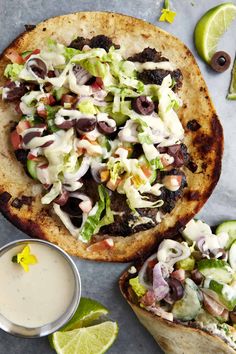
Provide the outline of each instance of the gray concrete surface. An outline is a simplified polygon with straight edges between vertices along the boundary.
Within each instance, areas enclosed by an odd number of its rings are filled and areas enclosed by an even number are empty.
[[[72,12],[87,10],[95,10],[119,12],[141,18],[161,27],[179,37],[193,52],[197,59],[205,79],[209,87],[211,95],[224,128],[225,136],[225,150],[222,175],[214,193],[200,214],[202,218],[213,225],[222,220],[236,218],[236,113],[236,102],[225,99],[230,79],[230,70],[222,74],[215,74],[201,61],[194,50],[193,37],[194,26],[199,18],[208,9],[220,3],[220,1],[188,0],[173,0],[172,4],[177,12],[176,20],[172,25],[157,22],[162,1],[155,0],[51,0],[0,0],[0,52],[4,49],[14,38],[24,30],[24,24],[34,24],[50,17]],[[118,277],[128,265],[96,263],[87,261],[81,261],[77,259],[76,262],[81,273],[82,281],[83,296],[88,296],[99,300],[111,310],[111,318],[118,321],[120,329],[118,339],[108,352],[112,354],[161,354],[162,352],[151,337],[139,323],[130,309],[120,295],[117,283]],[[46,339],[29,340],[17,338],[0,331],[0,354],[48,354],[53,353]],[[26,236],[0,216],[0,246],[12,240],[19,239]],[[228,51],[234,59],[236,46],[235,40],[236,24],[235,22],[228,32],[221,41],[219,48]]]

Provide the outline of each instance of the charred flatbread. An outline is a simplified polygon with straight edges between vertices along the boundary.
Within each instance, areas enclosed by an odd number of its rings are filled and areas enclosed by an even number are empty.
[[[31,236],[43,238],[60,246],[71,254],[88,259],[125,262],[138,257],[154,247],[158,240],[171,234],[185,225],[201,208],[212,192],[220,176],[223,141],[223,133],[205,83],[194,58],[188,49],[179,39],[152,25],[134,18],[112,13],[83,12],[49,19],[39,24],[33,29],[20,35],[2,54],[0,62],[0,73],[3,99],[0,103],[1,164],[0,169],[1,211],[12,223]],[[32,149],[52,149],[53,145],[48,133],[70,140],[68,124],[73,126],[73,120],[81,117],[80,108],[71,106],[83,96],[91,97],[89,89],[99,89],[110,86],[104,105],[113,105],[108,114],[110,121],[106,121],[104,114],[100,120],[96,117],[96,129],[100,129],[108,140],[115,141],[111,119],[121,108],[114,107],[114,103],[126,106],[126,112],[122,111],[122,117],[130,114],[137,138],[135,150],[131,145],[132,158],[138,160],[139,175],[143,160],[143,144],[159,147],[153,158],[145,156],[144,172],[147,160],[153,164],[146,176],[155,169],[155,194],[150,193],[150,179],[143,189],[139,187],[144,184],[123,162],[119,164],[117,151],[112,151],[113,165],[106,159],[101,162],[106,165],[103,184],[96,183],[89,173],[80,180],[74,180],[70,170],[66,176],[77,183],[77,189],[68,182],[66,186],[61,177],[54,183],[46,178],[44,170],[49,166],[44,154],[41,163],[41,182],[32,179],[35,171],[30,162],[27,170],[31,177],[27,176],[23,166],[17,159],[23,161],[35,158]],[[177,112],[178,138],[172,125],[174,136],[163,134],[161,143],[156,141],[157,137],[143,118],[160,114],[160,89],[165,85],[172,98],[164,109],[173,112],[182,103]],[[124,64],[122,73],[118,70],[113,92],[110,85],[96,79],[104,75],[103,69],[114,64],[114,58]],[[86,95],[71,83],[65,92],[63,104],[51,90],[62,87],[61,78],[67,79],[70,74],[80,78],[80,85],[87,88]],[[93,96],[92,109],[96,107],[91,118],[91,101],[81,105],[86,113],[89,108],[90,128],[101,105],[101,96]],[[19,125],[20,114],[15,111],[15,105],[23,96],[28,97],[20,107],[25,116],[36,115],[39,121],[32,123],[28,117]],[[85,225],[86,219],[74,211],[81,207],[84,215],[91,216],[81,237],[81,223]],[[85,136],[79,155],[84,154],[91,142]],[[55,207],[41,202],[42,197],[49,194],[48,202],[58,198]],[[57,129],[64,123],[63,133],[53,132],[56,113],[58,118]],[[126,191],[117,189],[117,175],[126,185]],[[126,120],[119,127],[117,122],[115,129],[118,135],[128,125]],[[72,199],[70,205],[63,205],[63,197],[68,196],[68,188]],[[20,57],[23,73],[17,67],[7,66],[11,61],[16,64]],[[81,118],[80,120],[77,140],[84,134]],[[92,149],[98,152],[104,142],[96,142]],[[96,51],[90,62],[85,61],[91,50]],[[43,98],[36,95],[29,100],[30,93],[41,91]],[[33,138],[40,139],[41,145],[32,144]],[[67,111],[78,110],[75,118]],[[95,58],[100,58],[99,64],[94,63]],[[66,162],[71,166],[73,157]],[[15,152],[10,141],[12,135]],[[113,172],[113,185],[109,184]],[[12,82],[7,82],[4,72]],[[58,156],[58,150],[50,156]],[[113,65],[113,74],[118,68]],[[42,59],[44,49],[47,53]],[[60,104],[59,110],[53,109]],[[120,82],[117,88],[117,76]],[[125,148],[129,153],[129,144]]]

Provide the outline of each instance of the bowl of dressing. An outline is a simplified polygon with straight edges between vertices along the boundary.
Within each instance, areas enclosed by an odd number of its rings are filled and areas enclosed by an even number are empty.
[[[74,262],[70,256],[60,248],[46,241],[35,239],[25,239],[12,242],[0,248],[0,328],[9,333],[18,336],[32,338],[40,337],[48,335],[56,331],[68,322],[75,312],[79,304],[81,293],[81,284],[79,272]],[[24,255],[27,248],[28,254]]]

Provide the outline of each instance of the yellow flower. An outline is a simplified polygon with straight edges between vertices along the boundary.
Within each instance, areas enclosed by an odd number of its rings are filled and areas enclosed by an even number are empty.
[[[34,255],[30,254],[30,248],[28,244],[27,246],[25,246],[23,250],[15,256],[12,259],[13,262],[20,264],[23,268],[25,272],[28,272],[29,270],[29,265],[33,265],[37,263],[38,262],[36,257]]]
[[[161,15],[159,19],[159,21],[163,22],[165,21],[171,23],[174,21],[176,14],[176,12],[170,10],[169,4],[169,0],[165,0],[163,8],[161,11]]]
[[[171,23],[173,22],[176,15],[176,13],[175,12],[168,9],[162,9],[161,14],[162,12],[162,14],[159,19],[159,21],[163,22],[165,21]]]

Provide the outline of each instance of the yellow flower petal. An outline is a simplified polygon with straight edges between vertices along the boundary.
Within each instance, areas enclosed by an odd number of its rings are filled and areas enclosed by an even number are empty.
[[[22,257],[24,257],[24,258],[28,256],[30,253],[30,248],[28,244],[27,247],[26,245],[21,253]]]
[[[168,23],[173,23],[174,19],[175,19],[176,13],[172,11],[168,11],[166,14],[166,21],[170,22]]]
[[[164,13],[160,16],[159,21],[162,22],[166,21],[166,14]]]
[[[23,259],[23,262],[26,264],[32,265],[37,263],[37,259],[34,255],[30,255],[28,256]]]
[[[20,262],[20,264],[23,268],[25,272],[28,272],[29,270],[29,266],[23,262]]]

